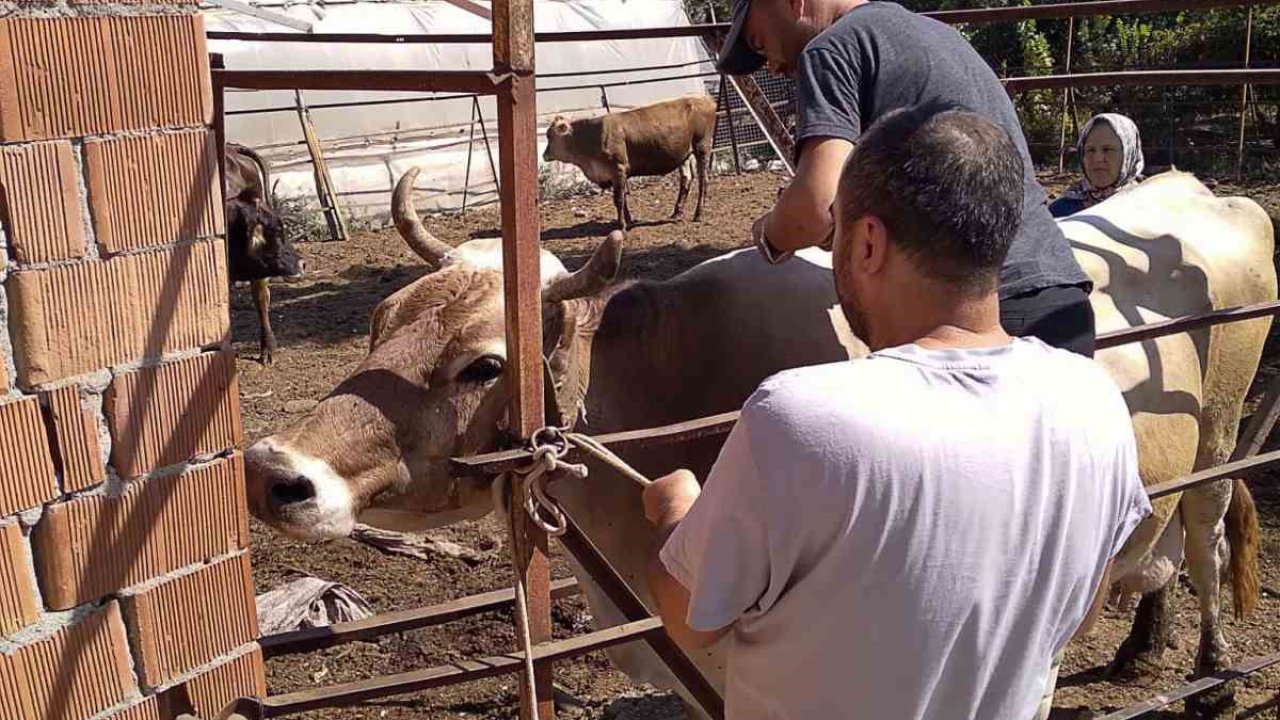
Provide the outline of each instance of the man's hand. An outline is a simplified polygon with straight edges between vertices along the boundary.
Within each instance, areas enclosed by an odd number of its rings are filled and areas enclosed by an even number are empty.
[[[643,491],[643,500],[646,517],[652,525],[660,529],[671,527],[682,520],[702,492],[695,476],[687,470],[679,470],[659,479]]]

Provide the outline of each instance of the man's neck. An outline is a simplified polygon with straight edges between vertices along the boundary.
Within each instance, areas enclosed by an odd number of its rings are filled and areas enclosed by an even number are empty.
[[[994,293],[987,296],[950,303],[943,303],[907,308],[892,323],[873,328],[874,348],[879,349],[908,344],[916,344],[928,349],[997,347],[1009,344],[1011,339],[1000,323],[998,298]]]

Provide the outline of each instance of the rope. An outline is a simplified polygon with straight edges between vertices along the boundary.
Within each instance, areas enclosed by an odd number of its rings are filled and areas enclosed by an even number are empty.
[[[606,447],[590,436],[578,433],[568,432],[563,434],[567,442],[573,445],[581,451],[604,463],[638,485],[643,488],[652,484],[651,480],[639,472]]]

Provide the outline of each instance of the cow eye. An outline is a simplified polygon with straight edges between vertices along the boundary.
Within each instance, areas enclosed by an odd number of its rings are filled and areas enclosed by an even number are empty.
[[[503,358],[490,355],[479,358],[463,369],[457,379],[462,382],[482,384],[495,380],[503,374],[505,366]]]

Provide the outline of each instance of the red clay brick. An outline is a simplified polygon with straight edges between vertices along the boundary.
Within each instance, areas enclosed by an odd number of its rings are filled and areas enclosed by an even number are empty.
[[[137,689],[131,672],[127,640],[118,605],[113,603],[48,639],[18,649],[12,654],[0,656],[0,716],[8,720],[84,720],[119,703]]]
[[[30,566],[21,528],[16,522],[0,526],[0,636],[8,635],[37,621],[40,614],[40,606],[31,578]]]
[[[107,716],[108,720],[169,720],[172,716],[162,713],[160,699],[153,695],[137,703],[117,712]]]
[[[11,274],[7,282],[10,305],[10,329],[13,339],[18,384],[29,389],[71,376],[177,350],[207,346],[223,340],[228,328],[228,297],[224,243],[218,241],[182,245],[162,251]]]
[[[50,392],[45,395],[54,428],[55,459],[60,466],[63,491],[68,493],[83,490],[102,483],[106,479],[105,468],[102,459],[97,425],[91,413],[82,404],[79,386],[72,385]]]
[[[196,715],[202,718],[216,717],[231,702],[242,697],[265,697],[267,692],[262,651],[256,648],[251,652],[241,656],[185,683],[184,687],[175,689],[177,697],[185,694],[184,700],[189,700]],[[174,707],[174,715],[180,708]]]
[[[85,240],[76,179],[79,170],[69,142],[59,142],[0,147],[0,217],[5,223],[10,245],[19,263],[36,263],[83,257],[85,253]]]
[[[120,497],[86,496],[48,506],[32,537],[39,578],[46,604],[53,610],[68,609],[181,568],[248,546],[247,514],[241,455],[236,455],[183,474],[130,485]]]
[[[156,16],[0,19],[0,137],[0,141],[47,139],[157,127],[186,127],[210,123],[212,104],[202,19],[198,14]]]
[[[105,395],[104,412],[113,439],[112,464],[123,478],[132,478],[158,468],[182,462],[197,456],[214,454],[241,442],[238,389],[233,355],[226,352],[214,352],[162,366],[117,375]]]
[[[258,632],[248,553],[244,553],[123,600],[124,610],[136,632],[136,654],[140,678],[145,687],[155,687],[171,682],[179,676],[255,639]]]
[[[98,242],[105,254],[222,234],[224,212],[217,182],[216,140],[212,132],[195,131],[86,141],[85,149],[90,206]]]
[[[58,496],[57,484],[46,431],[37,399],[32,396],[0,405],[0,494],[0,516],[39,506]]]

